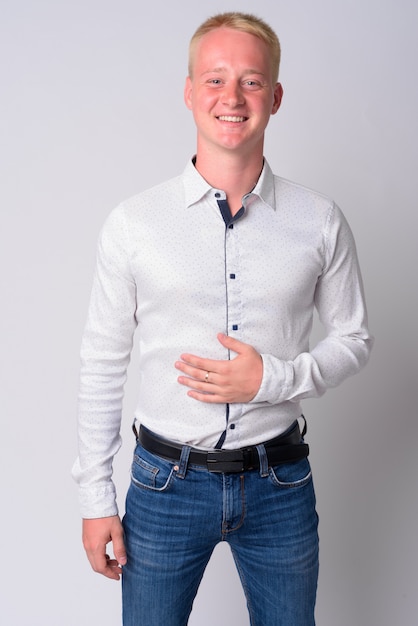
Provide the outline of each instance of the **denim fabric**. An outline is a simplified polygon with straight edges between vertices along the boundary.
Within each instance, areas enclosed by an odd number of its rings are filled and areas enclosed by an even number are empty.
[[[201,467],[187,464],[189,448],[185,446],[180,462],[164,460],[137,445],[132,466],[132,478],[126,501],[126,513],[123,521],[129,562],[123,569],[123,626],[186,626],[205,568],[216,544],[222,540],[229,543],[243,585],[252,626],[313,626],[318,570],[318,539],[314,489],[308,459],[268,468],[263,445],[257,447],[261,462],[260,470],[247,471],[240,474],[214,474]]]

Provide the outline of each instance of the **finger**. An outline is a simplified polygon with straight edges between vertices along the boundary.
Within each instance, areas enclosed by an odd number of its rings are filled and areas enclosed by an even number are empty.
[[[214,393],[206,392],[206,393],[195,390],[191,390],[187,392],[188,396],[196,400],[204,403],[213,404],[223,404],[227,403],[233,400],[229,400],[227,395],[222,395],[218,393]]]
[[[206,372],[204,379],[199,381],[192,377],[186,376],[179,376],[177,380],[181,384],[192,389],[199,391],[203,393],[216,393],[219,391],[219,387],[210,381],[215,375],[211,372]],[[208,375],[208,379],[206,381],[206,375]]]
[[[250,345],[223,333],[218,333],[217,338],[220,343],[226,348],[238,354],[242,354],[247,349],[252,347]]]
[[[93,570],[94,571],[114,580],[119,580],[120,578],[121,569],[117,560],[111,559],[109,555],[104,553],[105,548],[104,546],[93,550],[88,550],[87,553],[88,559]]]
[[[198,374],[197,379],[201,379],[202,377],[201,373],[202,369],[206,374],[206,371],[215,372],[220,373],[229,361],[225,360],[218,360],[202,358],[195,355],[187,354],[180,355],[181,361],[177,361],[175,365],[177,369],[180,369],[185,372],[185,367],[192,367],[200,371],[200,377]]]
[[[119,565],[125,565],[127,561],[127,556],[122,532],[112,536],[113,546],[113,552],[116,560]]]
[[[122,574],[122,568],[116,559],[110,559],[108,562],[106,572],[103,574],[108,577],[115,580],[119,580]]]
[[[175,362],[175,367],[182,372],[187,376],[197,381],[205,383],[213,383],[217,376],[218,376],[215,371],[208,368],[201,368],[190,365],[181,361]]]
[[[114,570],[114,566],[119,564],[115,561],[110,559],[109,555],[97,552],[88,552],[87,555],[92,568],[96,573],[99,573],[109,578],[119,580],[119,575]]]
[[[120,578],[122,573],[122,569],[116,559],[112,559],[108,558],[106,561],[106,567],[100,570],[93,568],[95,572],[99,573],[111,579],[116,580],[120,580]]]

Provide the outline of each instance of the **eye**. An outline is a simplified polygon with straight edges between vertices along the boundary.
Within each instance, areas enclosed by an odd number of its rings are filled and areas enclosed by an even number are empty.
[[[259,88],[260,86],[260,82],[252,79],[247,79],[249,80],[244,81],[244,86],[254,89],[255,88]]]
[[[221,79],[217,78],[212,78],[207,81],[209,84],[216,85],[221,85],[222,82]]]

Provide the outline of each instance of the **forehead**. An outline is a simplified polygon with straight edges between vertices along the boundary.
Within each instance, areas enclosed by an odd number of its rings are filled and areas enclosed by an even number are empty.
[[[197,43],[194,51],[193,60],[194,72],[200,73],[214,69],[234,67],[238,69],[243,68],[253,69],[267,74],[271,71],[271,67],[269,51],[266,43],[258,37],[249,33],[222,27],[213,30],[203,36]]]

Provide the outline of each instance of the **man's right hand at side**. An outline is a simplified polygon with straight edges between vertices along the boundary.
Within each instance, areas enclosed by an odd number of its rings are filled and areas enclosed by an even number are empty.
[[[92,568],[95,572],[100,573],[107,577],[118,581],[122,572],[122,566],[126,564],[127,560],[124,542],[124,537],[123,528],[119,516],[115,516],[93,519],[83,519],[83,545]],[[106,552],[106,547],[110,541],[113,545],[114,560]]]

